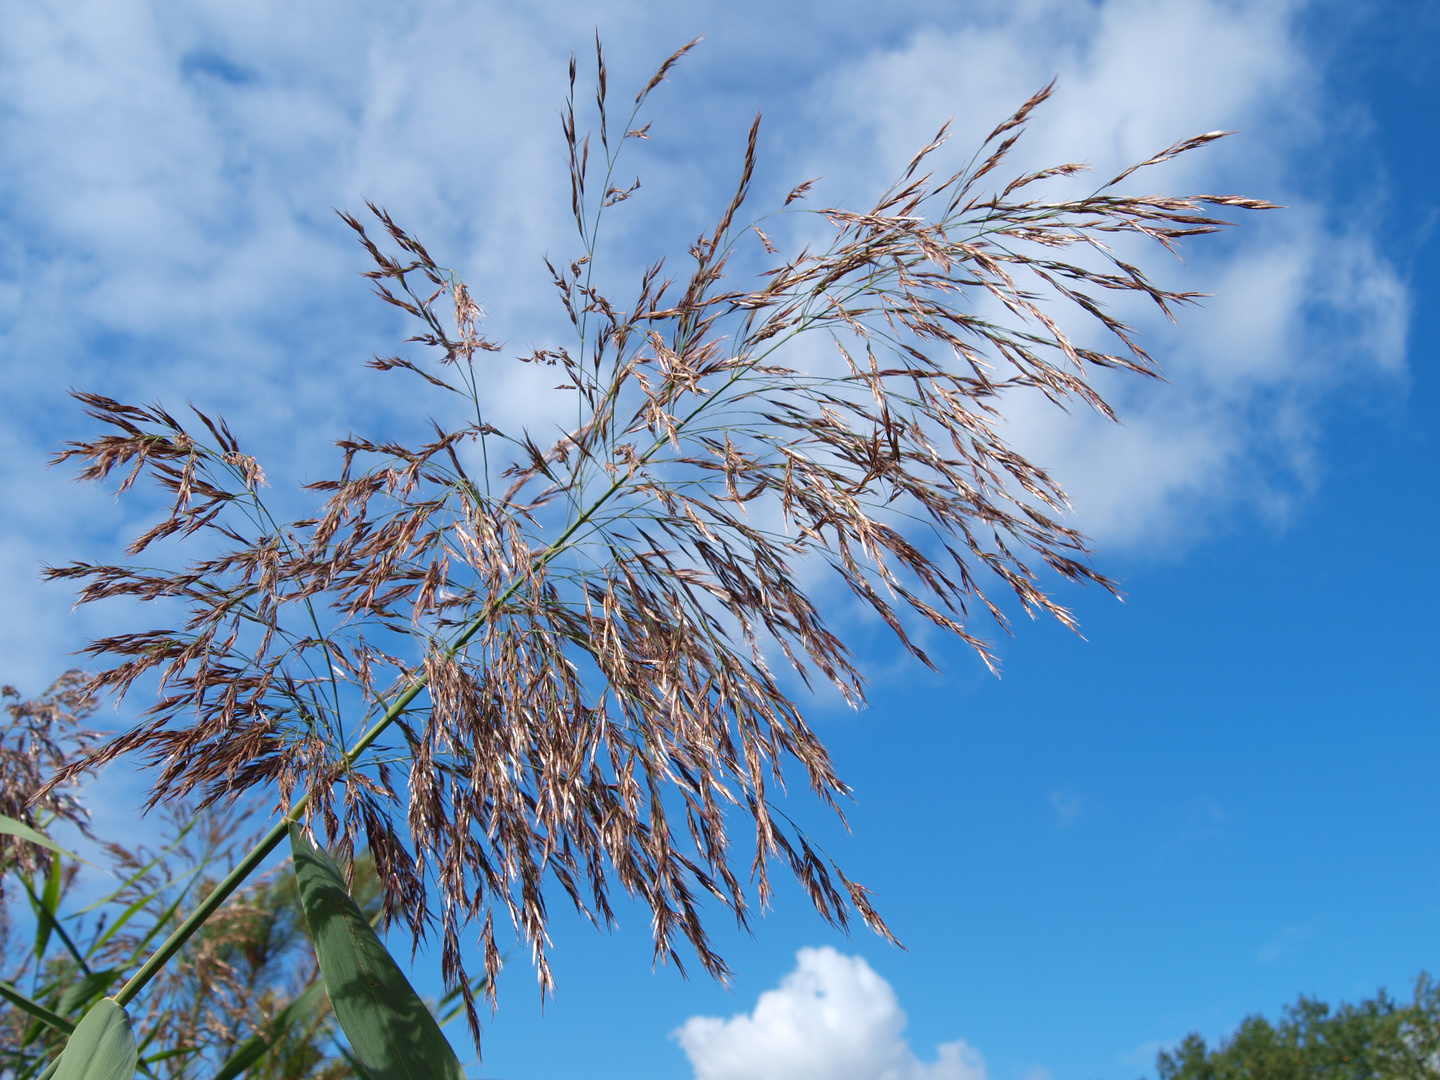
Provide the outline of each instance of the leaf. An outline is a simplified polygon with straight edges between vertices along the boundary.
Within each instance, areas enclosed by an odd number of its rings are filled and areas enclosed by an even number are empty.
[[[138,1058],[138,1052],[128,1014],[114,999],[106,998],[96,1004],[78,1024],[58,1062],[58,1066],[53,1075],[54,1080],[133,1080]]]
[[[290,834],[300,898],[335,1015],[354,1052],[372,1080],[464,1080],[463,1069],[435,1020],[346,889],[340,869],[329,856],[312,845],[298,825],[291,825]]]
[[[181,888],[170,905],[154,923],[150,929],[133,950],[129,959],[130,964],[137,964],[150,943],[159,932],[167,926],[201,873],[209,863],[208,859],[199,864],[190,872],[189,879]]]
[[[68,1035],[75,1030],[74,1025],[62,1016],[27,997],[10,984],[0,981],[0,996],[13,1005],[51,1027]]]
[[[56,919],[58,911],[62,882],[62,869],[60,860],[52,860],[43,896],[34,905],[37,918],[35,953],[38,962],[43,957],[52,931],[57,925]]]
[[[148,1066],[177,1056],[198,1053],[203,1048],[194,1046],[180,1046],[171,1049],[165,1050],[144,1058],[139,1063],[141,1068],[149,1072]]]
[[[44,947],[52,930],[60,936],[61,940],[86,975],[91,974],[87,961],[56,917],[59,900],[59,880],[56,872],[60,866],[57,859],[52,867],[51,881],[47,882],[46,899],[36,893],[28,876],[20,875],[19,880],[24,887],[37,918],[36,959],[42,958]],[[39,931],[44,928],[44,938],[40,938]]]
[[[0,834],[6,834],[15,836],[59,854],[79,861],[79,857],[60,847],[41,832],[22,822],[4,815],[0,815]]]
[[[86,955],[91,957],[100,949],[136,915],[146,907],[158,894],[157,890],[134,901],[129,906],[109,927],[104,934],[91,943]]]
[[[240,1045],[214,1076],[212,1080],[231,1080],[249,1068],[269,1051],[289,1030],[295,1023],[316,1006],[325,990],[323,983],[317,981],[294,999],[274,1017],[263,1033],[255,1035]]]
[[[350,1049],[342,1045],[337,1045],[336,1048],[339,1052],[341,1056],[354,1072],[363,1080],[372,1080],[372,1079],[362,1063],[357,1059]]]
[[[458,1018],[465,1011],[465,1002],[461,999],[462,987],[458,986],[445,994],[438,1004],[442,1008],[448,1005],[454,1006],[436,1018],[442,1028]],[[487,975],[481,974],[472,979],[470,986],[471,996],[478,996],[483,992],[489,980]]]
[[[122,975],[119,969],[108,969],[87,974],[82,979],[63,990],[55,1009],[62,1015],[69,1015],[81,1009],[97,996],[104,993]]]

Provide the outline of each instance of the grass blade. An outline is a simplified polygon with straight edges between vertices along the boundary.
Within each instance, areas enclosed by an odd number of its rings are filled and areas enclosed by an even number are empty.
[[[110,926],[105,933],[93,942],[87,952],[87,956],[92,956],[97,952],[137,914],[145,908],[155,898],[156,892],[136,899]]]
[[[182,1055],[198,1053],[201,1048],[194,1046],[181,1046],[159,1052],[141,1060],[139,1064],[148,1074],[153,1075],[148,1067],[156,1063]]]
[[[58,911],[62,882],[62,867],[59,859],[53,859],[51,863],[43,895],[37,898],[32,891],[31,896],[37,920],[34,952],[37,963],[43,959],[52,931],[58,924]]]
[[[91,970],[86,960],[57,918],[59,895],[58,878],[52,873],[52,878],[56,883],[54,901],[51,903],[36,893],[32,883],[27,876],[20,876],[20,882],[26,891],[37,918],[36,962],[43,957],[43,946],[48,943],[49,934],[53,930],[60,938],[83,972],[88,976]],[[45,929],[43,940],[38,932],[42,923]],[[51,890],[47,881],[47,897]]]
[[[120,976],[122,971],[116,969],[109,969],[88,974],[67,988],[60,996],[56,1008],[61,1015],[69,1015],[85,1007],[91,1000],[107,991]]]
[[[108,895],[75,912],[77,916],[87,914],[117,900],[126,889],[140,880],[166,857],[178,848],[195,826],[197,821],[192,820],[179,831],[171,844],[138,870],[117,889]]]
[[[187,895],[190,888],[199,880],[199,875],[209,866],[207,861],[194,868],[189,875],[189,880],[184,883],[178,894],[138,944],[132,952],[128,963],[135,964],[157,934],[168,925]]]
[[[79,857],[62,848],[39,831],[17,820],[4,815],[0,815],[0,833],[14,836],[47,849],[60,855],[80,861]]]
[[[291,825],[290,837],[301,902],[335,1015],[354,1052],[372,1080],[464,1080],[463,1069],[433,1017],[347,891],[341,871],[329,855],[312,846],[298,825]]]
[[[465,1008],[465,1002],[461,1000],[462,986],[457,986],[442,997],[438,1003],[437,1008],[443,1010],[450,1006],[449,1010],[441,1012],[437,1019],[442,1029],[461,1016]],[[489,977],[483,974],[472,979],[470,984],[471,996],[478,996],[483,992],[489,981]]]
[[[0,981],[0,997],[16,1007],[51,1027],[68,1035],[74,1031],[74,1025],[59,1014],[32,1000],[8,983]]]

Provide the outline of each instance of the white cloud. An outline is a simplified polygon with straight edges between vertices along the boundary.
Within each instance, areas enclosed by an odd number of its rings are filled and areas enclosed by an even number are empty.
[[[1201,240],[1186,247],[1187,267],[1145,258],[1163,284],[1217,295],[1181,312],[1178,332],[1152,311],[1124,310],[1166,372],[1166,384],[1143,384],[1127,376],[1099,381],[1122,418],[1118,427],[1082,410],[1061,416],[1048,401],[1013,398],[1006,403],[1010,434],[1026,454],[1054,471],[1075,502],[1077,524],[1104,546],[1178,552],[1238,508],[1280,525],[1324,473],[1314,456],[1320,406],[1339,387],[1394,389],[1402,385],[1409,311],[1407,285],[1375,245],[1363,207],[1328,207],[1322,178],[1341,139],[1336,128],[1362,123],[1325,98],[1318,69],[1304,52],[1294,21],[1304,5],[1270,0],[1114,0],[1094,5],[1028,0],[984,9],[984,17],[918,31],[896,47],[875,51],[835,77],[822,92],[843,102],[848,154],[870,164],[844,172],[857,194],[895,170],[952,113],[955,145],[965,151],[1018,102],[1058,73],[1058,88],[1017,150],[1024,168],[1081,160],[1094,168],[1076,187],[1084,189],[1183,137],[1218,129],[1239,129],[1240,135],[1132,180],[1168,191],[1239,191],[1288,205],[1282,213],[1244,219],[1241,231],[1222,242]],[[835,161],[817,150],[817,173]]]
[[[320,3],[307,6],[83,0],[73,4],[15,8],[0,44],[0,235],[1,485],[25,502],[0,528],[9,619],[0,646],[37,683],[94,627],[92,612],[67,617],[68,595],[35,582],[34,558],[96,557],[128,511],[96,514],[43,459],[78,426],[62,390],[72,384],[126,398],[219,407],[275,478],[313,478],[330,440],[392,407],[389,382],[359,372],[366,355],[395,348],[396,322],[365,294],[358,251],[329,208],[385,202],[446,262],[463,271],[515,352],[556,332],[559,316],[539,254],[569,254],[568,199],[556,116],[567,53],[585,52],[597,24],[611,46],[611,87],[616,99],[679,42],[708,29],[711,39],[657,96],[655,137],[636,162],[647,184],[616,232],[622,267],[654,255],[647,242],[681,248],[724,196],[752,108],[767,107],[760,178],[782,193],[797,179],[822,172],[827,195],[864,200],[952,113],[961,149],[1058,71],[1059,93],[1037,120],[1025,161],[1086,157],[1102,172],[1199,130],[1236,126],[1246,134],[1155,176],[1160,187],[1237,188],[1294,206],[1220,244],[1197,244],[1166,282],[1220,294],[1173,332],[1145,315],[1144,335],[1166,367],[1169,385],[1111,384],[1124,427],[1017,398],[1009,404],[1013,436],[1068,487],[1081,525],[1104,544],[1177,551],[1240,506],[1280,523],[1325,471],[1314,455],[1321,407],[1336,390],[1395,383],[1403,371],[1408,291],[1367,230],[1364,208],[1348,207],[1343,229],[1312,178],[1340,124],[1292,27],[1298,5],[1270,0],[1043,0],[883,8],[836,0],[821,21],[810,4],[706,3],[663,10],[619,0],[531,5]],[[512,364],[498,368],[491,392],[510,423],[543,421],[542,372]]]
[[[986,1066],[980,1054],[962,1040],[939,1045],[934,1062],[920,1062],[902,1035],[907,1021],[891,986],[860,957],[848,957],[828,947],[800,949],[795,970],[783,978],[779,987],[761,994],[753,1011],[727,1019],[693,1016],[675,1034],[694,1068],[695,1080],[986,1080]]]

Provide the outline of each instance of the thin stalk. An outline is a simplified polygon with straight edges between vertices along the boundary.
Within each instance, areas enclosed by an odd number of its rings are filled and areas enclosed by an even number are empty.
[[[129,1003],[233,892],[260,864],[288,833],[289,825],[302,810],[307,800],[303,799],[273,827],[266,835],[216,887],[197,908],[124,985],[113,999],[123,1007]]]
[[[115,995],[116,1002],[122,1006],[128,1004],[263,861],[288,833],[291,824],[298,822],[310,798],[306,794],[285,814]],[[347,765],[352,765],[407,708],[428,684],[428,676],[418,672],[411,684],[345,755]],[[629,477],[619,477],[535,559],[531,572],[546,566],[626,483]],[[485,608],[444,648],[447,658],[453,656],[473,638],[496,611],[520,589],[524,579],[518,575],[509,587]],[[732,373],[715,396],[702,401],[678,423],[677,428],[684,428],[724,394],[756,361]],[[641,458],[642,462],[650,458],[669,441],[662,437]],[[762,357],[780,346],[778,341],[762,352]],[[796,329],[780,339],[795,337]]]
[[[265,859],[287,835],[291,824],[298,822],[309,800],[306,794],[266,834],[115,995],[114,1000],[123,1007],[131,1001]],[[428,677],[418,673],[411,685],[389,706],[384,714],[345,755],[347,764],[353,766],[360,756],[407,708],[426,686]],[[618,478],[537,560],[534,569],[538,569],[553,559],[570,539],[625,483]],[[446,656],[452,656],[473,638],[497,608],[507,601],[519,590],[523,579],[518,578],[445,647]]]

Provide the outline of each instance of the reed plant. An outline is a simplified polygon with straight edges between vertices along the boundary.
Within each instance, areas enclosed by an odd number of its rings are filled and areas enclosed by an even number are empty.
[[[283,840],[290,841],[325,984],[358,1058],[373,1077],[460,1072],[445,1040],[344,898],[346,866],[361,847],[373,858],[385,912],[417,941],[438,937],[444,983],[462,995],[477,1047],[480,1027],[468,957],[473,949],[493,989],[506,922],[528,947],[546,990],[549,901],[559,895],[600,926],[614,922],[618,889],[650,913],[656,959],[728,974],[708,935],[706,914],[722,911],[743,926],[771,900],[773,866],[786,867],[824,919],[891,935],[864,886],[845,875],[777,802],[797,779],[837,814],[849,793],[801,708],[807,686],[826,683],[856,706],[866,699],[862,670],[836,619],[855,626],[866,612],[921,663],[931,664],[919,628],[957,638],[994,663],[978,622],[1006,625],[1005,600],[1074,625],[1049,586],[1062,579],[1116,587],[1092,567],[1057,481],[1006,441],[1002,406],[1016,394],[1113,415],[1093,380],[1099,370],[1155,378],[1159,368],[1104,300],[1137,295],[1168,315],[1198,294],[1166,289],[1118,252],[1134,237],[1167,247],[1227,227],[1222,212],[1270,206],[1238,195],[1128,195],[1130,176],[1220,139],[1218,131],[1181,141],[1078,197],[1046,197],[1078,164],[1013,175],[1007,160],[1048,86],[997,127],[961,170],[936,173],[944,127],[868,209],[808,208],[811,181],[798,185],[767,218],[747,215],[761,120],[751,125],[733,194],[675,271],[657,258],[625,297],[602,289],[602,224],[638,191],[617,181],[628,144],[650,137],[644,106],[694,41],[666,60],[616,122],[597,40],[593,132],[581,131],[573,57],[563,113],[577,253],[547,265],[572,337],[517,357],[488,337],[468,286],[382,208],[343,217],[369,255],[375,293],[415,322],[408,353],[372,358],[375,372],[410,380],[394,401],[442,417],[415,443],[351,434],[340,440],[338,472],[305,486],[316,506],[305,520],[280,521],[265,499],[266,474],[221,418],[76,394],[102,432],[70,444],[57,458],[124,492],[146,477],[166,492],[169,509],[113,562],[57,565],[47,575],[79,586],[79,601],[164,600],[185,614],[172,624],[102,637],[87,648],[102,668],[84,692],[122,697],[139,683],[157,693],[133,727],[91,752],[80,768],[126,756],[152,770],[151,805],[190,798],[203,808],[255,793],[275,801],[279,820],[168,939],[87,1017],[89,1036],[58,1059],[63,1077],[129,1054],[127,1008]],[[521,430],[487,390],[498,367],[540,365],[553,375],[555,431]],[[782,218],[826,239],[786,254]],[[759,261],[759,276],[738,279],[733,267]]]

